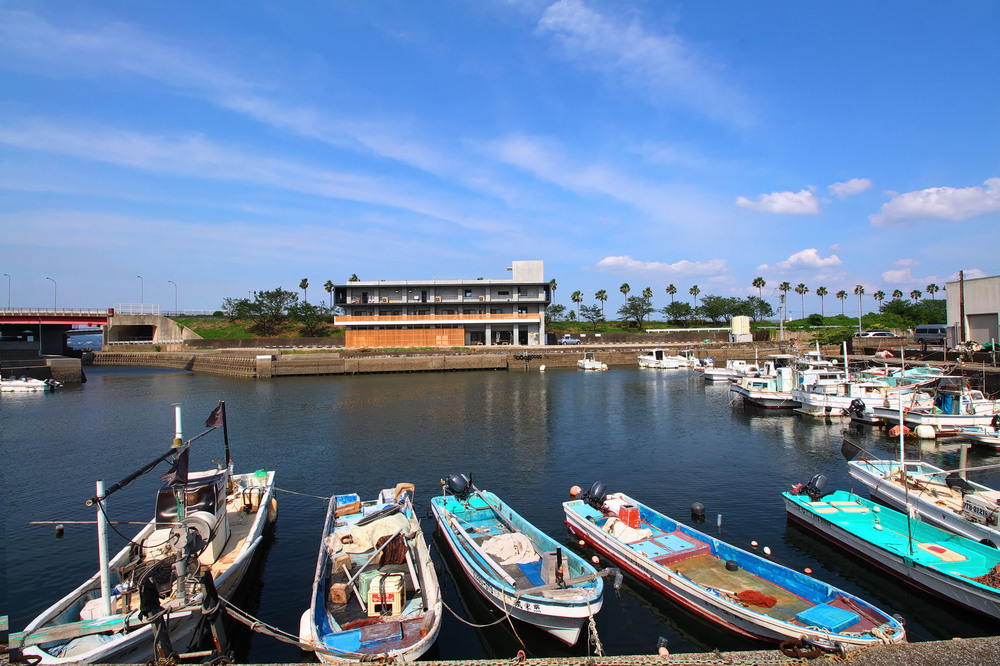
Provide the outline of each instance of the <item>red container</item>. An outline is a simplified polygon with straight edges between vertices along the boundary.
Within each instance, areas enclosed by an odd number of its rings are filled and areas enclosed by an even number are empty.
[[[640,525],[640,516],[638,507],[631,505],[627,505],[619,508],[619,519],[631,528],[638,528]]]

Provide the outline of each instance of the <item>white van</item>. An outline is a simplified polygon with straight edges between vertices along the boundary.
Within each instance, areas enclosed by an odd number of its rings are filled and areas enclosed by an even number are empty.
[[[918,343],[937,344],[945,344],[947,337],[947,327],[942,324],[931,324],[927,325],[918,325],[914,331],[914,341]]]

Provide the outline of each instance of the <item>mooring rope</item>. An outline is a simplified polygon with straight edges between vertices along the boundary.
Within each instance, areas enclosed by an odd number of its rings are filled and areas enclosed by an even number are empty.
[[[275,487],[274,490],[296,495],[313,498],[320,499],[327,502],[330,500],[330,497],[326,497],[308,494],[281,488]]]

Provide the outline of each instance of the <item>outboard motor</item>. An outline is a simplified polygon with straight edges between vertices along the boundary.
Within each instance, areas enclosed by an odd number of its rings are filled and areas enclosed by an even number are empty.
[[[448,476],[445,482],[447,491],[460,500],[465,500],[473,489],[473,486],[469,477],[464,474],[453,474]]]
[[[582,497],[588,504],[599,511],[602,510],[607,496],[605,483],[602,481],[596,481],[588,491]]]
[[[855,398],[850,404],[848,411],[850,415],[856,419],[861,420],[867,407],[865,403],[859,398]]]
[[[827,483],[827,478],[821,474],[815,474],[805,486],[803,490],[810,498],[813,501],[818,501],[825,493],[823,491]]]

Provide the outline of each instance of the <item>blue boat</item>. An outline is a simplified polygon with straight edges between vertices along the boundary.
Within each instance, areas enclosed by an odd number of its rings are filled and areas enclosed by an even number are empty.
[[[675,521],[623,493],[605,494],[603,483],[597,482],[585,495],[563,504],[568,528],[610,560],[694,614],[744,636],[774,643],[793,643],[841,653],[878,644],[905,642],[905,631],[900,621],[857,597],[814,578],[738,548]]]
[[[615,570],[596,571],[586,560],[569,550],[563,550],[559,543],[532,525],[491,492],[477,490],[465,474],[456,474],[443,481],[445,494],[432,498],[432,511],[443,536],[462,569],[479,592],[493,605],[509,616],[535,626],[570,645],[578,641],[583,624],[591,619],[601,608],[603,600],[603,576]]]
[[[990,546],[910,518],[907,513],[902,513],[862,498],[853,493],[842,491],[824,494],[825,477],[818,475],[811,481],[783,494],[789,518],[879,568],[925,591],[964,607],[1000,620],[1000,551]]]

